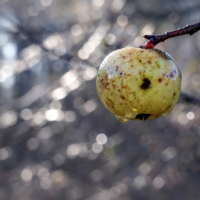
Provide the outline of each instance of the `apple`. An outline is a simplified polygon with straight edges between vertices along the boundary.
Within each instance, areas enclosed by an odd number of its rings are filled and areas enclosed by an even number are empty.
[[[117,50],[109,54],[103,61],[98,71],[96,82],[97,91],[100,98],[105,107],[115,115],[119,121],[126,122],[129,120],[145,120],[168,115],[178,100],[181,90],[181,73],[172,57],[167,53],[157,49],[148,49],[134,48],[125,48]]]

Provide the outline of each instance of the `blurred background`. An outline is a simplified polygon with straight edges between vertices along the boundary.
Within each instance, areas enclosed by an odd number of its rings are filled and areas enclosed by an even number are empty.
[[[25,0],[0,0],[0,200],[178,200],[198,200],[200,193],[200,100],[200,32],[171,39],[159,44],[155,47],[165,51],[173,56],[182,72],[182,94],[177,105],[169,116],[147,121],[133,121],[123,124],[118,121],[113,114],[106,110],[100,101],[96,91],[95,78],[100,64],[107,54],[117,49],[128,46],[137,47],[145,43],[143,34],[162,34],[166,31],[171,31],[196,22],[200,19],[200,2],[196,0],[160,1],[156,0]]]

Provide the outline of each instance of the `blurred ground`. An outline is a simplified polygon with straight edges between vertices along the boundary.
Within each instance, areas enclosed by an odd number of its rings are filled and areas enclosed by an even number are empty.
[[[0,152],[0,200],[129,200],[198,200],[200,195],[200,110],[198,104],[200,96],[200,32],[190,36],[183,36],[168,40],[164,43],[157,45],[158,49],[164,50],[173,56],[181,70],[183,76],[182,91],[194,97],[182,96],[170,115],[149,121],[131,121],[125,124],[118,122],[114,115],[104,108],[96,93],[95,78],[100,63],[109,52],[122,47],[143,45],[145,40],[141,37],[145,34],[162,34],[166,31],[170,31],[198,21],[200,17],[200,3],[196,0],[187,1],[129,0],[34,0],[0,0],[0,7]]]

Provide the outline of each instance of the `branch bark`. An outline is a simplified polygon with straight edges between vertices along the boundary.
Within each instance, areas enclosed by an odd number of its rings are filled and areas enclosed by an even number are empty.
[[[191,35],[195,33],[200,30],[200,22],[190,25],[188,25],[180,29],[170,32],[166,32],[165,34],[161,35],[144,35],[143,37],[149,40],[145,44],[140,46],[140,48],[148,49],[149,48],[154,48],[154,46],[161,42],[163,42],[168,39],[174,37],[181,36],[187,34]]]

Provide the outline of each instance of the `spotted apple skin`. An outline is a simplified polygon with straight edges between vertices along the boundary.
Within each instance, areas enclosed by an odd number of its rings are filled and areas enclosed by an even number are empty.
[[[116,116],[121,122],[125,122],[129,120],[141,120],[152,119],[164,115],[164,116],[168,115],[176,103],[179,97],[181,89],[181,73],[172,57],[167,53],[157,49],[124,48],[110,53],[103,61],[100,67],[97,75],[96,84],[98,94],[104,106]]]

